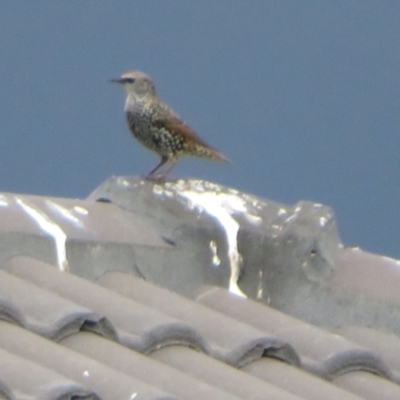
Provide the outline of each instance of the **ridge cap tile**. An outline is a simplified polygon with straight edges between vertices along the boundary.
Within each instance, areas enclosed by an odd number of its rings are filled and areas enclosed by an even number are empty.
[[[108,241],[124,243],[135,243],[139,245],[154,245],[169,248],[155,228],[146,223],[140,215],[129,212],[111,203],[101,203],[85,199],[60,198],[56,197],[24,194],[1,193],[3,201],[8,206],[0,208],[0,219],[3,214],[7,214],[6,224],[1,225],[0,232],[5,232],[5,226],[13,232],[26,232],[32,234],[46,235],[44,224],[53,224],[58,226],[69,239],[84,240],[82,241],[93,240]],[[114,229],[115,225],[119,229]]]

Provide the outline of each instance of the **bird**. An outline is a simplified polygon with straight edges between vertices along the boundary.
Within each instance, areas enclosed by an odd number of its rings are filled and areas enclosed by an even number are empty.
[[[160,156],[160,162],[145,177],[152,180],[164,180],[181,156],[188,155],[229,162],[228,158],[201,139],[195,131],[186,123],[165,103],[158,97],[154,84],[149,75],[141,71],[131,71],[123,74],[117,79],[111,79],[112,82],[122,85],[127,95],[124,109],[129,128],[133,135],[140,143]],[[164,166],[164,171],[159,174],[156,173]]]

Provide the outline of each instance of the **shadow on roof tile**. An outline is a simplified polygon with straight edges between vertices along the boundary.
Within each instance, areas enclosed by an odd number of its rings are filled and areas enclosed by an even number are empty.
[[[15,400],[15,396],[14,396],[10,387],[1,379],[0,380],[0,399],[3,400]]]
[[[348,326],[344,327],[338,328],[333,331],[335,334],[339,334],[348,339],[360,344],[360,345],[370,349],[379,354],[388,366],[392,369],[394,377],[393,380],[400,384],[400,338],[392,333],[386,333],[360,326]]]

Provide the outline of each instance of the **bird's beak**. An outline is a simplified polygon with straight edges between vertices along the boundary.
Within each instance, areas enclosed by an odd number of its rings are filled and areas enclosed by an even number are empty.
[[[124,82],[124,80],[120,78],[116,79],[110,79],[109,82],[120,84],[123,84]]]

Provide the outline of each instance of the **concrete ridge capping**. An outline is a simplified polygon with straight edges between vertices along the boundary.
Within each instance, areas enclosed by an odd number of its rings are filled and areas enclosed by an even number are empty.
[[[363,251],[358,248],[347,248],[341,243],[333,211],[330,207],[315,203],[302,201],[291,207],[251,195],[210,182],[191,179],[183,179],[161,183],[147,181],[139,177],[123,177],[113,176],[104,182],[89,196],[87,200],[105,200],[136,216],[140,216],[145,223],[157,230],[172,247],[166,252],[151,254],[151,261],[135,264],[136,272],[145,279],[171,289],[191,298],[207,284],[227,288],[231,293],[255,299],[291,315],[316,325],[332,328],[345,324],[371,327],[400,334],[400,276],[399,261]]]
[[[224,275],[228,274],[228,287],[231,292],[244,296],[255,297],[260,300],[267,300],[272,293],[264,293],[263,288],[246,281],[255,271],[263,280],[264,265],[261,269],[259,263],[267,261],[267,257],[279,265],[279,276],[294,275],[304,277],[311,282],[318,282],[332,276],[335,262],[341,244],[338,235],[333,213],[329,207],[309,202],[300,202],[292,207],[256,197],[214,183],[198,180],[180,180],[172,182],[158,183],[130,177],[111,177],[88,197],[92,200],[105,199],[136,215],[140,215],[163,231],[163,236],[169,238],[169,242],[177,244],[183,229],[187,229],[189,234],[200,231],[211,237],[206,241],[209,264],[216,270],[224,270]],[[258,266],[253,266],[256,256]]]

